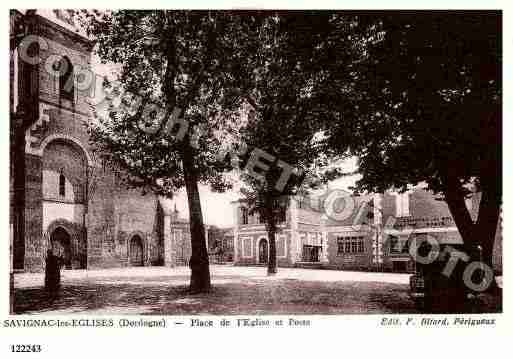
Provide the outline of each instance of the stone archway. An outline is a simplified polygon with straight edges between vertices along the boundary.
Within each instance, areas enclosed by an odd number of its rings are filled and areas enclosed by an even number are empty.
[[[130,238],[129,245],[129,262],[130,266],[144,266],[144,251],[143,240],[137,233]]]
[[[59,226],[51,233],[50,238],[50,246],[52,250],[53,254],[61,258],[63,265],[65,269],[72,269],[72,259],[71,238],[70,234],[62,227]]]

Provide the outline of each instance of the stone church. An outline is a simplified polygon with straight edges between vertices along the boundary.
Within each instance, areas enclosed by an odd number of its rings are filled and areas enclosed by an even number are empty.
[[[18,270],[42,271],[47,250],[51,249],[64,258],[64,266],[69,269],[84,269],[113,267],[162,265],[171,266],[187,263],[190,253],[190,238],[187,221],[180,219],[177,212],[166,208],[165,202],[153,194],[125,188],[120,181],[119,172],[96,157],[90,146],[87,125],[92,117],[92,110],[87,101],[90,89],[77,86],[77,69],[91,69],[92,43],[74,29],[70,16],[66,11],[45,10],[41,11],[28,10],[24,13],[12,11],[10,15],[10,89],[11,129],[10,194],[11,255],[14,268]],[[37,36],[38,44],[25,49],[23,40],[32,35]],[[55,63],[57,65],[59,77],[55,75]],[[26,61],[27,57],[38,61]]]

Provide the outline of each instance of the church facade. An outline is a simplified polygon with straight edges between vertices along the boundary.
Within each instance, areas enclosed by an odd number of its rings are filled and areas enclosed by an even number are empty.
[[[172,266],[185,263],[190,253],[187,221],[179,221],[177,213],[168,210],[155,194],[143,194],[138,190],[128,189],[121,183],[119,171],[96,157],[90,145],[87,124],[92,118],[92,108],[88,102],[92,89],[79,86],[77,77],[82,69],[91,69],[91,55],[92,45],[87,38],[73,31],[65,13],[48,10],[44,11],[11,12],[10,91],[11,122],[10,209],[13,267],[19,270],[42,271],[47,250],[51,249],[64,258],[65,269],[86,269],[112,267],[160,265]],[[38,44],[27,49],[16,37],[37,36]],[[38,60],[27,64],[26,57]]]

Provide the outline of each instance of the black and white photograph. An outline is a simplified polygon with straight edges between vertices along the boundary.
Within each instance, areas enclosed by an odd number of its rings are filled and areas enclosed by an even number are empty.
[[[228,326],[243,327],[310,327],[316,318],[374,318],[375,326],[492,327],[503,312],[503,14],[500,8],[459,10],[341,9],[275,9],[263,7],[180,9],[94,9],[71,4],[67,8],[9,9],[9,127],[9,230],[4,228],[5,245],[0,254],[9,265],[9,311],[4,313],[3,328],[17,326],[21,317],[43,326],[75,326],[75,315],[93,326],[194,327]],[[51,318],[53,324],[40,324],[39,318]]]
[[[344,314],[442,312],[501,312],[502,249],[501,218],[502,178],[501,145],[501,12],[399,11],[368,12],[336,11],[11,10],[10,17],[10,146],[13,313],[111,312],[145,314]]]

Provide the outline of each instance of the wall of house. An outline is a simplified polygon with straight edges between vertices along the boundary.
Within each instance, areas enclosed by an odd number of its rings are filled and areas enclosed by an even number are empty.
[[[362,195],[358,196],[349,196],[351,197],[340,196],[336,199],[325,198],[325,207],[331,207],[331,212],[324,210],[322,214],[325,214],[323,222],[325,226],[354,226],[356,227],[365,224],[373,223],[373,217],[368,216],[371,211],[372,213],[372,208],[369,204],[373,199],[373,195]]]
[[[322,214],[322,212],[319,212],[312,209],[306,209],[298,208],[297,211],[297,221],[299,224],[310,225],[315,225],[319,227]]]
[[[419,218],[429,217],[433,218],[442,217],[451,217],[449,209],[446,202],[440,199],[440,197],[435,195],[429,191],[417,189],[409,195],[410,207],[410,214],[412,217]]]

